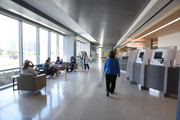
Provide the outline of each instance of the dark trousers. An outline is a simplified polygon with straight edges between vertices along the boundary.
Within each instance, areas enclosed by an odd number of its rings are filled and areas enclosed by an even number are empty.
[[[84,64],[86,70],[86,65],[89,70],[89,64]]]
[[[69,72],[69,68],[71,73],[73,70],[74,65],[67,67],[67,72]]]
[[[47,74],[50,75],[52,74],[53,76],[55,72],[55,70],[52,66],[48,71],[47,69]]]
[[[112,92],[113,93],[115,88],[117,75],[107,74],[106,75],[106,91],[108,92]]]

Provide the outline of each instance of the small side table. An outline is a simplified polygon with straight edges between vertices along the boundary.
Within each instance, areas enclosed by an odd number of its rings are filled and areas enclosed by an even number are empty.
[[[16,78],[20,76],[18,75],[15,75],[11,76],[13,80],[13,90],[17,90],[18,89],[14,89],[16,79],[18,79]]]

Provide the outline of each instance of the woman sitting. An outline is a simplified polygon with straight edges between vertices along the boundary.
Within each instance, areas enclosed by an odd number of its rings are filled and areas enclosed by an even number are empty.
[[[32,62],[28,60],[25,60],[22,68],[22,73],[32,73],[34,75],[32,76],[37,76],[38,74],[37,73],[33,68],[34,66]]]
[[[67,66],[67,72],[69,72],[69,68],[71,73],[73,70],[74,65],[76,62],[75,58],[72,56],[71,55],[70,64],[68,68]]]

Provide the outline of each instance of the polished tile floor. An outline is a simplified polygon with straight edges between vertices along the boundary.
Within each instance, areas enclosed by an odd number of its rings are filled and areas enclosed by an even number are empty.
[[[18,91],[13,91],[11,87],[0,91],[0,120],[175,120],[176,116],[176,112],[177,100],[170,98],[165,98],[160,95],[155,91],[149,91],[139,90],[137,85],[131,85],[126,79],[126,74],[122,73],[120,78],[117,79],[115,94],[106,97],[105,90],[105,84],[102,77],[103,63],[99,62],[90,64],[90,70],[84,71],[82,69],[78,69],[76,72],[68,73],[67,77],[70,80],[64,80],[64,72],[59,76],[53,79],[47,79],[47,89],[42,89],[39,95],[35,95],[31,92],[21,91],[19,94]]]

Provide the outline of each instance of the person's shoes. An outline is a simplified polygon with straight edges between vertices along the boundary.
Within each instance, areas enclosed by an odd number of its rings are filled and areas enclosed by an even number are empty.
[[[109,92],[108,91],[106,95],[107,95],[108,98],[109,96]]]
[[[114,92],[111,92],[112,95]]]
[[[56,76],[59,76],[57,73]]]

